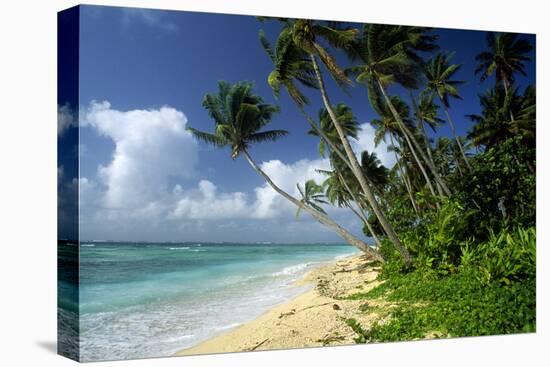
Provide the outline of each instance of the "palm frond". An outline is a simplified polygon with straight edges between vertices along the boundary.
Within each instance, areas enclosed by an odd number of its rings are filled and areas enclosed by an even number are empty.
[[[266,131],[255,133],[253,134],[248,137],[248,141],[256,143],[259,143],[267,141],[275,141],[287,135],[288,135],[288,131],[284,130],[268,130],[270,131]]]
[[[260,29],[259,34],[259,39],[262,46],[268,56],[272,62],[276,61],[275,55],[272,48],[270,43],[266,36],[264,31]]]
[[[339,83],[349,84],[348,85],[352,84],[351,80],[347,77],[343,70],[337,63],[334,57],[324,48],[318,44],[314,42],[314,47],[319,57],[328,70],[331,76]]]
[[[219,147],[223,147],[229,145],[229,143],[226,139],[221,136],[205,132],[200,131],[191,127],[187,127],[187,129],[186,130],[190,132],[195,138],[205,143]]]
[[[319,36],[326,40],[330,45],[336,48],[347,48],[356,37],[358,33],[358,29],[347,29],[343,30],[330,27],[318,24],[315,24],[312,28],[313,33],[317,36]]]

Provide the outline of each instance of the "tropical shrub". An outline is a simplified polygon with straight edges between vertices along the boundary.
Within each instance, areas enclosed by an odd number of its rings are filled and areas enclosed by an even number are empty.
[[[470,226],[473,235],[482,240],[487,238],[487,228],[492,228],[497,231],[506,226],[535,226],[536,201],[535,150],[522,144],[521,137],[517,138],[510,139],[477,155],[471,160],[472,170],[462,177],[457,176],[455,185],[458,199],[467,207],[478,209],[479,215],[475,216]]]
[[[415,256],[415,268],[427,270],[433,269],[443,273],[451,272],[458,264],[461,254],[461,249],[469,244],[472,240],[469,234],[468,219],[475,212],[465,209],[457,200],[448,200],[442,203],[440,210],[434,211],[429,215],[412,230],[404,233],[403,240],[407,247]]]
[[[519,228],[514,231],[503,229],[497,234],[490,230],[489,240],[477,246],[474,251],[468,252],[463,252],[461,262],[464,269],[470,269],[474,266],[477,271],[477,275],[483,284],[488,284],[492,281],[501,282],[508,285],[513,282],[525,279],[534,278],[536,269],[536,234],[534,226],[527,229]]]

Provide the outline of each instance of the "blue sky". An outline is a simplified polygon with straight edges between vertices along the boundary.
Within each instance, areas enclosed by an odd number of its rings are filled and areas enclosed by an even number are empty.
[[[89,239],[201,241],[231,241],[336,242],[339,238],[304,215],[296,222],[291,207],[271,193],[262,180],[242,159],[231,161],[228,151],[208,147],[191,140],[183,128],[188,125],[210,131],[213,125],[201,103],[204,94],[216,91],[218,79],[233,82],[244,80],[255,82],[255,91],[268,102],[280,105],[281,113],[274,118],[271,128],[289,129],[291,135],[277,143],[253,147],[252,154],[287,190],[294,190],[296,181],[308,178],[307,173],[326,164],[317,154],[317,139],[306,135],[307,124],[284,92],[277,101],[265,80],[273,67],[258,42],[258,31],[263,28],[273,42],[280,26],[276,22],[260,23],[255,17],[213,14],[86,6],[81,6],[80,45],[80,145],[81,237]],[[452,101],[451,112],[460,134],[464,134],[471,126],[464,115],[479,112],[477,95],[493,85],[492,78],[482,85],[474,75],[474,56],[485,48],[485,32],[437,29],[441,51],[456,51],[454,62],[464,64],[457,77],[468,82],[460,89],[464,99]],[[350,105],[361,123],[366,123],[376,117],[368,104],[365,88],[355,86],[347,96],[330,79],[327,84],[333,103],[344,102]],[[354,233],[360,234],[360,224],[346,212],[334,209],[330,214]],[[367,124],[359,142],[355,144],[357,150],[373,148],[372,133]],[[518,83],[523,86],[535,81],[535,64],[527,65],[528,78],[518,77]],[[314,116],[322,103],[316,91],[307,91],[313,105],[309,109]],[[391,157],[382,145],[376,149],[385,164],[392,165]],[[393,88],[390,92],[407,96],[402,89]],[[438,133],[449,134],[446,126]],[[533,44],[535,36],[528,36]]]

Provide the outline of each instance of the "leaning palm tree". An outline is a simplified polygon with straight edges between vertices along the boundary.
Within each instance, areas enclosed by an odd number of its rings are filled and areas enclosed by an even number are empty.
[[[291,95],[296,95],[295,91],[289,89],[289,81],[297,80],[307,86],[311,86],[311,67],[314,73],[323,103],[340,139],[342,149],[334,145],[320,129],[316,129],[319,134],[331,148],[350,168],[357,179],[374,214],[394,246],[401,254],[407,263],[412,261],[411,255],[402,244],[393,228],[383,212],[367,181],[346,135],[332,107],[318,61],[319,58],[334,79],[340,84],[347,84],[352,83],[325,47],[319,43],[320,38],[336,48],[347,47],[356,35],[356,30],[351,29],[343,30],[335,29],[315,21],[298,19],[296,20],[283,20],[284,25],[277,39],[277,45],[274,52],[265,38],[261,39],[263,47],[277,68],[270,74],[269,81],[272,86],[284,85]],[[293,62],[292,73],[288,74],[283,65],[287,65],[286,56]],[[310,61],[310,66],[304,65],[303,58],[307,54]],[[304,75],[308,76],[305,84],[302,80]],[[309,125],[314,126],[308,117]],[[290,87],[293,90],[295,85]]]
[[[300,184],[296,184],[298,190],[301,196],[300,202],[309,206],[326,215],[326,211],[319,205],[324,204],[328,204],[328,202],[324,199],[325,197],[322,186],[318,184],[312,179],[306,181],[303,190]],[[298,207],[296,214],[296,218],[298,218],[303,207]]]
[[[448,197],[451,193],[447,185],[428,158],[415,136],[406,126],[387,93],[387,88],[391,85],[396,83],[407,88],[417,88],[420,72],[421,59],[417,52],[431,51],[435,49],[434,37],[427,34],[427,29],[422,27],[393,26],[374,24],[365,24],[361,34],[347,50],[348,55],[352,61],[361,63],[347,69],[347,73],[356,75],[356,81],[367,86],[369,98],[371,104],[381,95],[394,117],[407,143],[413,146],[430,170],[435,179]]]
[[[438,112],[439,106],[435,104],[430,96],[421,93],[417,100],[411,95],[412,104],[414,109],[414,115],[418,122],[418,126],[423,137],[429,159],[433,162],[431,143],[426,130],[425,125],[428,125],[434,133],[440,125],[445,121],[440,118]]]
[[[231,85],[225,82],[219,82],[219,93],[206,95],[203,101],[203,106],[208,110],[210,117],[214,120],[215,126],[213,133],[205,132],[189,127],[188,130],[199,140],[217,147],[229,147],[231,151],[231,156],[234,160],[242,154],[257,173],[262,176],[270,187],[297,207],[307,212],[324,225],[332,229],[348,242],[377,259],[381,260],[380,255],[374,251],[364,242],[358,239],[323,213],[290,195],[274,183],[271,179],[252,158],[249,152],[249,147],[253,144],[276,140],[287,135],[287,130],[263,130],[278,110],[275,106],[263,102],[262,98],[254,94],[250,83],[242,82]]]
[[[464,168],[462,167],[462,163],[465,163],[462,156],[464,146],[466,149],[471,148],[471,142],[465,137],[460,136],[458,142],[455,140],[454,144],[452,144],[452,150],[455,160],[456,168],[458,172],[461,177],[465,175]],[[468,166],[468,171],[471,168]]]
[[[378,249],[381,245],[380,239],[372,227],[365,213],[367,206],[364,199],[361,199],[360,190],[357,180],[346,165],[333,155],[331,162],[333,170],[317,170],[319,172],[329,176],[324,182],[325,194],[330,203],[339,207],[344,207],[348,208],[362,221],[368,232],[375,242]],[[357,208],[354,207],[354,202]]]
[[[510,33],[498,33],[488,32],[486,35],[486,42],[489,50],[480,53],[475,57],[479,64],[475,71],[476,75],[481,74],[480,79],[483,81],[495,73],[496,79],[496,84],[502,83],[506,95],[508,95],[511,85],[514,81],[514,74],[518,73],[525,76],[525,62],[532,60],[528,54],[533,49],[528,40],[520,38],[518,34]]]
[[[466,165],[470,170],[471,167],[459,138],[457,134],[455,125],[448,111],[450,105],[449,98],[462,99],[458,91],[458,86],[464,83],[464,81],[452,79],[462,65],[460,64],[452,64],[451,60],[454,55],[453,53],[446,55],[439,53],[429,60],[426,65],[424,71],[427,82],[425,92],[429,94],[432,99],[436,94],[444,108],[445,114],[454,138]]]
[[[436,195],[430,178],[424,164],[418,155],[410,139],[406,139],[398,122],[395,118],[388,104],[385,103],[378,93],[370,99],[372,107],[379,115],[381,119],[375,119],[370,123],[376,127],[375,140],[377,146],[388,134],[390,137],[391,145],[395,147],[394,138],[400,143],[402,137],[407,144],[416,164],[420,170],[432,195]],[[412,130],[413,123],[409,118],[409,106],[396,96],[393,96],[389,99],[408,130]],[[404,180],[405,178],[399,163],[398,168]],[[398,151],[394,150],[394,155]],[[413,201],[412,194],[410,194]]]
[[[425,125],[429,126],[434,133],[437,129],[444,121],[439,117],[438,112],[439,106],[434,103],[432,98],[424,93],[421,93],[418,97],[418,101],[411,92],[411,100],[414,111],[414,115],[418,123],[417,125],[423,141],[426,148],[426,152],[431,163],[436,166],[433,156],[431,140],[428,136]],[[436,186],[440,196],[443,196],[443,190],[438,183]],[[437,170],[440,175],[442,171]]]
[[[343,160],[349,166],[351,165],[343,152],[341,144],[337,144],[333,139],[328,137],[325,133],[328,127],[324,129],[317,124],[314,120],[306,111],[304,107],[309,104],[309,100],[300,89],[297,84],[299,84],[308,88],[318,89],[319,85],[311,61],[310,55],[294,43],[292,29],[290,20],[285,18],[278,18],[286,25],[279,34],[276,41],[275,47],[273,48],[262,29],[259,33],[260,42],[269,58],[273,62],[274,70],[268,75],[268,83],[278,99],[282,88],[285,88],[289,95],[310,126],[313,134],[319,136],[323,142],[323,150],[327,146]]]

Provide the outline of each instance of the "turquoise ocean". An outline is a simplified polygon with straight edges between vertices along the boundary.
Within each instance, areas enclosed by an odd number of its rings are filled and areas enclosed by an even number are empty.
[[[80,358],[84,361],[168,356],[179,350],[193,345],[255,318],[275,305],[282,303],[307,290],[310,286],[294,287],[293,283],[311,269],[329,261],[357,253],[352,246],[340,244],[311,244],[165,243],[89,242],[80,243],[79,304]]]

